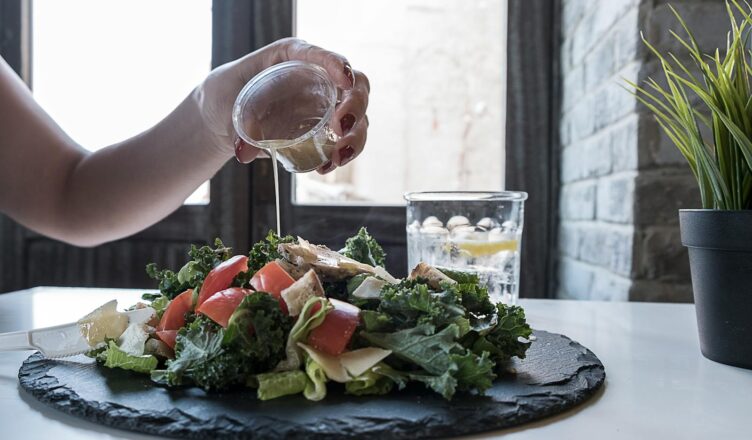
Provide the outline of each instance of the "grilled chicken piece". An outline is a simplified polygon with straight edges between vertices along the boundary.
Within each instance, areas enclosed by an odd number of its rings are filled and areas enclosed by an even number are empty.
[[[280,244],[278,250],[289,263],[295,266],[300,270],[312,268],[322,281],[341,281],[362,273],[373,274],[375,269],[371,266],[349,258],[329,249],[328,247],[319,245],[312,245],[306,240],[299,238],[297,244],[292,243]]]
[[[412,271],[409,277],[409,279],[423,278],[427,280],[427,284],[434,289],[440,289],[440,282],[447,282],[450,284],[456,284],[456,281],[452,279],[437,269],[421,261]]]
[[[287,306],[289,315],[294,317],[299,315],[308,299],[315,296],[323,297],[325,296],[323,287],[313,268],[295,282],[287,288],[282,291],[281,295]]]
[[[276,260],[276,261],[293,279],[298,280],[302,278],[311,268],[310,265],[295,265],[283,258],[281,258]]]
[[[154,338],[151,338],[146,341],[145,346],[144,353],[154,355],[162,359],[170,359],[174,358],[174,351],[162,341]]]

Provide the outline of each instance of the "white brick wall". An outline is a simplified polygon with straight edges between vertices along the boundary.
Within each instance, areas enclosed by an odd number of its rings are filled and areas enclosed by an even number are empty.
[[[562,76],[561,167],[558,297],[609,300],[649,300],[692,301],[686,252],[681,245],[677,222],[677,209],[684,207],[699,207],[696,185],[681,155],[662,133],[652,117],[625,88],[624,79],[641,82],[650,75],[659,78],[658,65],[640,41],[640,31],[659,49],[682,52],[670,36],[669,29],[681,30],[663,0],[564,0],[562,8],[561,72]],[[701,47],[711,49],[724,44],[727,27],[724,2],[720,0],[679,0],[671,2],[696,31]]]

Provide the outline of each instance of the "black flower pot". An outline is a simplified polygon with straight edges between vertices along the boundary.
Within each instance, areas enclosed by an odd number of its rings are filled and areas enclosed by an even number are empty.
[[[752,369],[752,211],[679,210],[682,243],[688,248],[701,351],[709,359],[725,364]]]

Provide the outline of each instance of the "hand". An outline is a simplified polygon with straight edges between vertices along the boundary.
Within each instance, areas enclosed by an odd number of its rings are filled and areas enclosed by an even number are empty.
[[[214,144],[222,153],[230,155],[237,151],[237,158],[244,163],[248,163],[260,155],[263,151],[245,143],[236,135],[232,122],[232,107],[239,92],[252,77],[269,67],[289,60],[299,60],[319,65],[325,69],[336,86],[342,90],[341,101],[336,107],[332,127],[340,137],[331,161],[320,168],[317,172],[324,174],[348,163],[361,153],[365,145],[368,122],[366,111],[370,89],[368,78],[363,73],[353,70],[345,57],[309,44],[301,40],[293,38],[287,38],[275,42],[239,59],[216,68],[194,92],[203,120]]]

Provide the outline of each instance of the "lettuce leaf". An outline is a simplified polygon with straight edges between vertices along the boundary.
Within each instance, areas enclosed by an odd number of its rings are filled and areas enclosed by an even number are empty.
[[[299,369],[302,362],[302,353],[297,343],[305,340],[312,329],[318,326],[323,322],[326,315],[333,307],[326,298],[318,297],[312,297],[307,300],[303,307],[301,312],[289,333],[285,348],[286,358],[279,363],[274,369],[276,371],[282,371],[295,370]],[[314,312],[313,310],[318,304],[319,309]]]
[[[346,394],[359,395],[379,395],[388,394],[394,388],[394,382],[388,377],[374,372],[372,368],[359,376],[345,383],[345,390]]]
[[[119,368],[132,371],[139,373],[148,374],[157,368],[158,362],[157,358],[151,355],[134,356],[122,351],[113,340],[110,340],[105,350],[101,352],[97,355],[97,359],[103,361],[105,367],[112,368]]]
[[[307,383],[307,375],[302,371],[297,370],[292,371],[265,373],[256,375],[256,380],[258,383],[257,397],[261,400],[268,400],[287,395],[296,394],[304,391]]]
[[[315,401],[319,401],[326,397],[327,390],[326,386],[327,378],[325,372],[321,366],[310,358],[311,357],[306,356],[306,361],[305,370],[308,380],[304,390],[304,395],[308,400]]]

